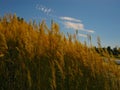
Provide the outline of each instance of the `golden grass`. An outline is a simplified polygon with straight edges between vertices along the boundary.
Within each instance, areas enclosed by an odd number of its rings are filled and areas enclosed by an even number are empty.
[[[85,44],[83,44],[76,39],[76,36],[68,35],[68,38],[59,31],[59,25],[53,22],[51,25],[51,29],[48,28],[44,21],[39,25],[38,25],[34,22],[35,23],[30,22],[30,23],[25,22],[23,19],[18,19],[16,15],[5,15],[2,19],[1,17],[0,26],[0,41],[1,39],[0,46],[0,52],[5,55],[4,56],[0,56],[0,89],[3,90],[13,89],[14,90],[18,89],[21,90],[76,90],[119,90],[120,86],[120,76],[119,67],[113,63],[109,61],[108,63],[104,62],[102,57],[97,53],[96,52],[93,47],[89,47]],[[109,56],[106,51],[102,53],[107,57],[109,57]],[[2,44],[2,49],[1,47]]]

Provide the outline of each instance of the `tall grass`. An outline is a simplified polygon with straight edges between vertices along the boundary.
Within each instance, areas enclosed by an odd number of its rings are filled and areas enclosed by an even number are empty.
[[[28,23],[22,19],[17,17],[16,15],[6,15],[0,19],[0,56],[0,89],[2,90],[6,90],[10,89],[15,90],[66,90],[119,90],[120,86],[120,73],[118,67],[118,66],[111,62],[107,63],[104,62],[102,57],[98,54],[96,52],[91,46],[90,48],[85,44],[83,44],[76,39],[76,36],[74,37],[71,35],[66,36],[60,32],[58,24],[53,22],[51,25],[51,28],[48,28],[44,21],[39,24],[41,25],[37,25],[34,21],[34,23],[32,22]]]

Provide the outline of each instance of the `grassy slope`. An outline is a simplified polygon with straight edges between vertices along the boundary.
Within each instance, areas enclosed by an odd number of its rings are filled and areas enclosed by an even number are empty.
[[[120,86],[120,75],[118,67],[112,63],[107,63],[103,62],[101,56],[97,54],[93,48],[89,48],[85,45],[77,41],[77,39],[71,35],[68,35],[68,39],[59,31],[59,27],[58,24],[54,23],[51,25],[51,29],[48,29],[44,21],[39,25],[39,26],[34,23],[27,23],[23,20],[19,19],[14,15],[14,16],[10,15],[6,15],[1,19],[0,24],[0,36],[1,40],[0,45],[0,51],[4,56],[0,56],[0,89],[3,90],[11,89],[14,90],[18,89],[19,90],[25,90],[23,89],[30,90],[119,90]]]

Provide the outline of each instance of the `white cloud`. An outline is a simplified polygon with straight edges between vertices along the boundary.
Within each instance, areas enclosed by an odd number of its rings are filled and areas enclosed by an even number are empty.
[[[87,30],[87,32],[94,33],[96,31],[92,30]]]
[[[71,29],[84,31],[90,33],[94,33],[94,30],[89,30],[84,28],[84,24],[81,23],[81,20],[70,17],[64,16],[66,17],[59,17],[60,20],[64,20],[63,25],[64,23],[64,25],[67,29]]]
[[[94,30],[88,30],[85,29],[81,30],[89,33],[94,33]]]
[[[84,25],[80,23],[68,22],[64,22],[65,27],[69,29],[80,30],[84,29]]]
[[[80,34],[79,32],[78,36],[87,38],[88,36],[85,34]]]
[[[84,24],[81,23],[81,20],[71,17],[63,16],[65,17],[59,17],[52,14],[53,13],[53,9],[49,8],[48,8],[45,6],[37,4],[36,7],[36,9],[44,13],[45,14],[49,15],[50,17],[54,17],[54,19],[59,19],[59,23],[61,19],[61,23],[65,25],[64,26],[68,29],[71,29],[84,31],[90,33],[94,33],[94,30],[89,30],[84,28]],[[81,35],[82,37],[82,34]]]
[[[50,8],[48,8],[42,5],[37,4],[36,7],[36,9],[41,11],[45,13],[46,14],[48,14],[54,11]]]
[[[81,22],[81,20],[70,17],[60,17],[61,20],[63,20],[75,22]]]
[[[84,24],[80,23],[73,22],[67,21],[66,21],[63,23],[67,29],[71,29],[84,31],[90,33],[94,33],[94,30],[88,30],[84,28]]]

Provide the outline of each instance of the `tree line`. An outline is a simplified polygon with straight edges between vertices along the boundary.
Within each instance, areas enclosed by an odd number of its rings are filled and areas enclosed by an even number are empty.
[[[119,57],[120,53],[120,48],[117,47],[111,48],[111,46],[106,46],[108,47],[99,47],[101,48],[95,47],[96,52],[100,54],[102,53],[100,52],[106,52],[110,55],[112,55],[116,57]]]

